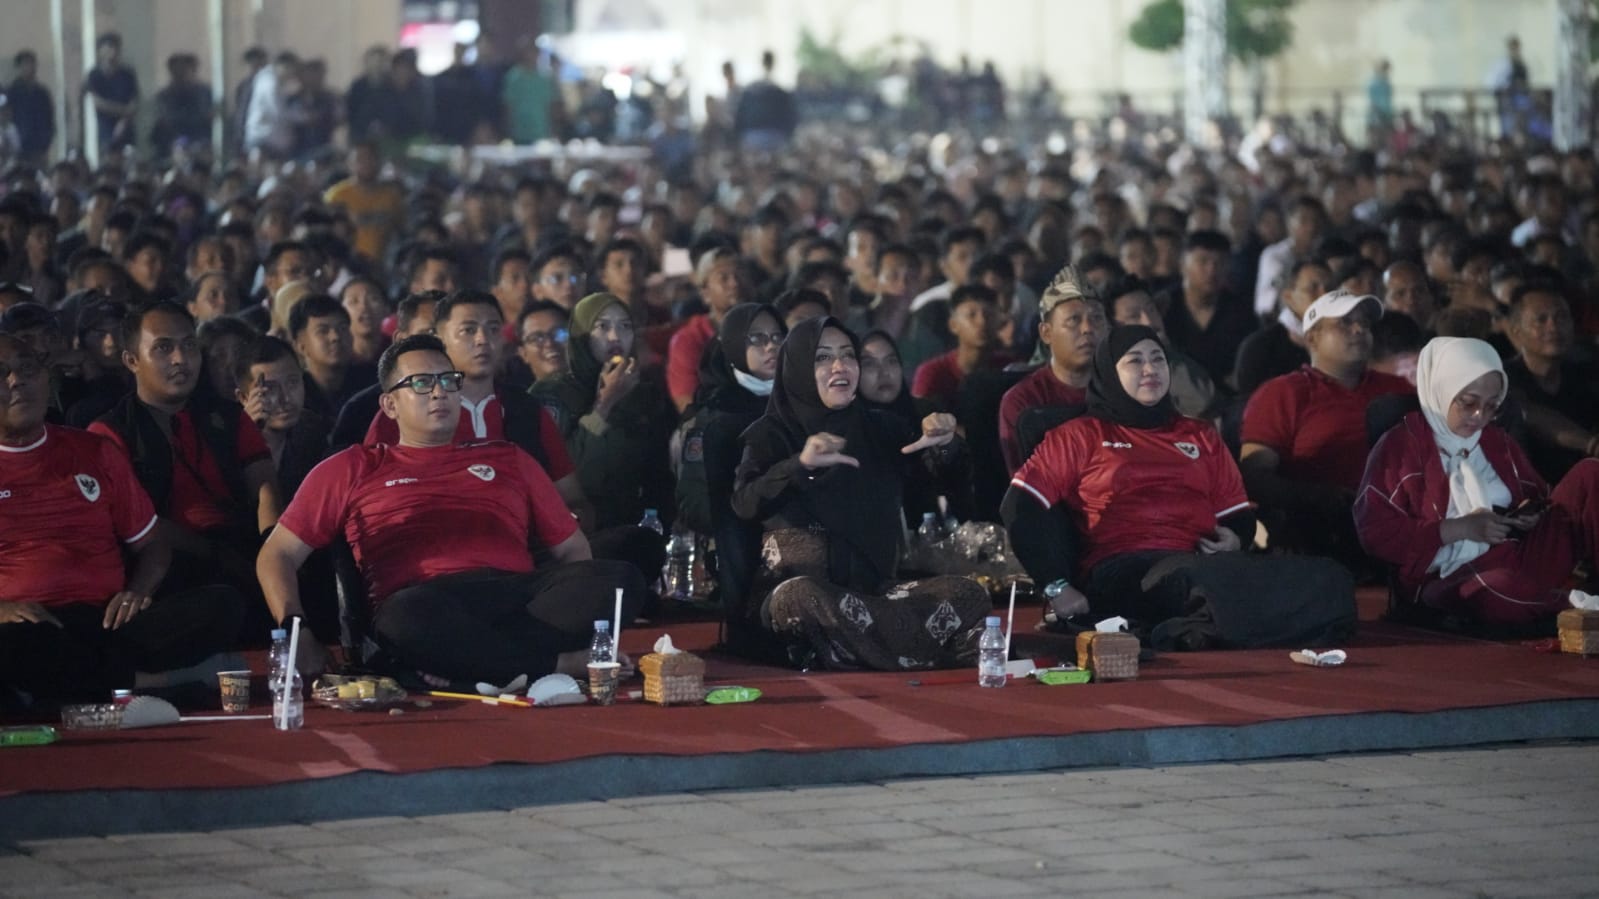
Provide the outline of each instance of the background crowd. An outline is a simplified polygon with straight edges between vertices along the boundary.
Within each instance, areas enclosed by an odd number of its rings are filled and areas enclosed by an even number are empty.
[[[1209,547],[1327,556],[1374,580],[1400,562],[1359,530],[1370,449],[1387,426],[1438,409],[1415,389],[1433,338],[1468,338],[1492,347],[1498,366],[1435,369],[1501,375],[1478,399],[1524,459],[1526,493],[1541,496],[1599,451],[1599,383],[1591,366],[1599,337],[1599,183],[1591,150],[1557,153],[1506,141],[1473,150],[1420,131],[1373,151],[1280,128],[1272,140],[1240,135],[1211,152],[1146,132],[1058,145],[991,139],[985,124],[1004,114],[1003,90],[974,74],[950,98],[943,133],[860,131],[802,119],[791,93],[764,75],[739,88],[699,134],[682,131],[669,107],[652,110],[648,158],[621,164],[555,160],[454,173],[411,163],[397,150],[418,138],[610,136],[622,117],[615,102],[564,93],[536,48],[493,79],[465,64],[423,80],[410,53],[374,49],[343,99],[328,93],[316,62],[261,52],[226,113],[244,161],[222,166],[207,152],[213,109],[190,56],[170,59],[171,84],[156,93],[152,158],[130,150],[140,90],[107,34],[90,84],[102,163],[45,159],[51,136],[28,112],[29,59],[8,94],[12,139],[0,206],[0,355],[13,386],[43,367],[51,425],[99,432],[127,458],[116,477],[136,480],[182,559],[142,599],[227,584],[245,598],[237,640],[259,640],[270,625],[254,562],[262,540],[321,460],[344,447],[397,441],[380,410],[382,352],[396,340],[435,334],[461,380],[459,440],[509,439],[537,459],[599,556],[629,562],[654,581],[665,552],[636,526],[648,510],[717,547],[719,599],[751,644],[858,594],[891,595],[902,528],[928,512],[998,522],[1015,481],[1042,500],[1035,445],[1074,409],[1125,428],[1175,427],[1165,412],[1151,422],[1132,400],[1200,424],[1178,449],[1226,454],[1213,517],[1230,525],[1194,535]],[[921,658],[941,665],[987,601],[934,579],[900,592],[925,617],[954,616]],[[311,557],[299,574],[308,617],[326,643],[337,639],[334,558]],[[0,583],[0,631],[40,623],[17,609],[45,600],[106,601],[7,573]],[[1164,372],[1153,400],[1111,383],[1126,353]],[[1454,610],[1495,626],[1543,620],[1548,604],[1522,614],[1474,604]],[[1070,566],[1033,577],[1097,608],[1098,599]],[[877,646],[843,646],[824,662],[882,667]],[[1082,557],[1099,562],[1095,513],[1077,505]],[[1459,538],[1503,543],[1516,503],[1499,517]],[[1426,561],[1403,582],[1415,593],[1441,572]],[[0,557],[29,536],[0,524]],[[1051,479],[1050,503],[1082,488]],[[1234,520],[1239,490],[1254,514]],[[132,512],[117,536],[139,537]]]

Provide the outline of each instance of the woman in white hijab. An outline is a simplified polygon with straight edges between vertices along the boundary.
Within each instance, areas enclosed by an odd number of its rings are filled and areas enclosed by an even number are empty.
[[[1361,541],[1368,554],[1397,565],[1402,600],[1420,603],[1492,627],[1538,626],[1567,605],[1566,582],[1578,560],[1595,558],[1599,537],[1599,460],[1588,460],[1574,468],[1552,493],[1518,445],[1493,421],[1509,387],[1498,354],[1489,344],[1475,339],[1440,337],[1428,342],[1417,359],[1417,387],[1421,408],[1383,436],[1371,453],[1353,512]]]

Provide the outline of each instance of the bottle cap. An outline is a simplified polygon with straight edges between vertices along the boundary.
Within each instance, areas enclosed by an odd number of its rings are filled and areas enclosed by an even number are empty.
[[[594,621],[594,629],[598,632],[604,632],[608,633],[610,628],[610,621],[602,619]]]
[[[287,629],[283,628],[275,628],[270,631],[270,636],[272,640],[286,639],[288,635]]]
[[[1003,620],[998,616],[988,616],[986,619],[986,627],[999,627]]]
[[[936,513],[928,512],[923,514],[922,518],[924,523],[932,522],[936,522]]]
[[[658,510],[654,508],[645,508],[645,516],[658,516]]]

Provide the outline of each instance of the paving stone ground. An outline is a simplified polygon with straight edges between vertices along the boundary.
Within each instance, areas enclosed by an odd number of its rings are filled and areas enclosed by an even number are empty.
[[[37,897],[434,897],[570,896],[575,897],[910,897],[1090,896],[1112,892],[1136,897],[1377,896],[1405,897],[1599,897],[1599,743],[1563,743],[1444,752],[1373,754],[1235,764],[1078,770],[1014,776],[926,779],[782,790],[709,792],[421,817],[344,820],[227,831],[80,837],[0,844],[0,896]]]

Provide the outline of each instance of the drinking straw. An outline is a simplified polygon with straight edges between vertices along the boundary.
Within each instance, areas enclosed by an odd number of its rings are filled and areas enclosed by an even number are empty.
[[[1014,614],[1017,592],[1017,582],[1013,581],[1012,588],[1010,592],[1009,605],[1005,637],[1005,650],[1007,661],[1010,656],[1011,636],[1013,628]]]
[[[620,660],[620,623],[622,614],[623,588],[618,587],[615,591],[614,618],[612,631],[613,645],[613,660]]]
[[[282,685],[284,701],[281,705],[280,729],[288,730],[289,725],[289,692],[292,688],[292,680],[296,670],[297,658],[297,650],[301,621],[300,617],[294,617],[292,621],[292,628]]]
[[[484,702],[490,704],[497,704],[524,707],[532,707],[533,703],[516,698],[488,696],[441,691],[427,691],[425,695],[442,698]]]

